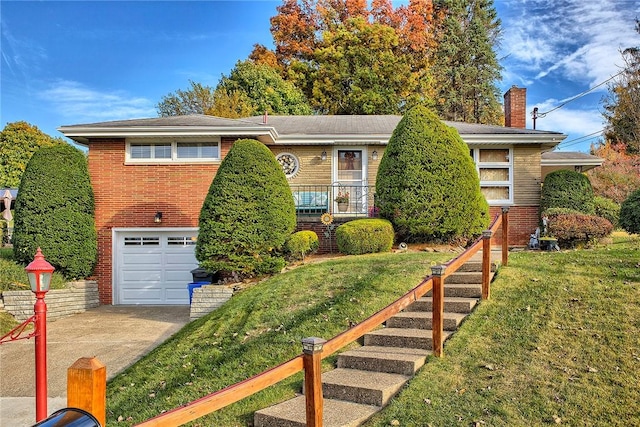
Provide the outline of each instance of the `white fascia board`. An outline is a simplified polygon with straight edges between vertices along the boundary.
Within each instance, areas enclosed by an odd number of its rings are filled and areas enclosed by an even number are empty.
[[[311,136],[307,135],[288,135],[277,138],[275,142],[276,145],[386,145],[391,135],[340,135],[332,134],[330,135],[315,135]]]
[[[547,159],[541,158],[541,165],[550,167],[561,166],[591,166],[595,167],[603,165],[604,159],[599,158],[595,159],[584,159],[580,158],[570,159]]]
[[[268,140],[273,141],[277,140],[277,133],[273,127],[256,127],[252,126],[244,127],[216,127],[200,126],[162,127],[155,126],[143,127],[125,127],[121,128],[113,127],[77,127],[61,127],[57,129],[67,137],[85,146],[91,138],[138,138],[161,137],[208,136],[254,136],[267,137]]]
[[[514,145],[539,144],[545,147],[554,147],[566,138],[568,135],[560,134],[543,135],[539,134],[460,134],[461,138],[469,145]]]

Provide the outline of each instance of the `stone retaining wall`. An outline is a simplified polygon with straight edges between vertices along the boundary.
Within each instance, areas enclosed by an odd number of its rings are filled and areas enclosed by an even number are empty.
[[[223,285],[207,285],[193,289],[193,294],[190,311],[190,318],[193,320],[203,316],[218,308],[231,298],[233,294],[233,288]]]
[[[51,290],[46,294],[45,301],[47,305],[47,318],[52,320],[83,312],[90,308],[100,306],[98,290],[98,286],[96,281],[76,281],[74,282],[68,282],[68,289],[61,289]],[[16,291],[6,291],[2,292],[2,302],[4,305],[4,309],[15,317],[17,321],[22,322],[34,314],[35,294],[29,290],[20,290]]]

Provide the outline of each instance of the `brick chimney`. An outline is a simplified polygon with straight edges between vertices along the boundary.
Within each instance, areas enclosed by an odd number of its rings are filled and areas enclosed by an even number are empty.
[[[519,88],[514,85],[504,94],[504,102],[505,124],[506,127],[520,128],[522,129],[526,128],[526,88]]]

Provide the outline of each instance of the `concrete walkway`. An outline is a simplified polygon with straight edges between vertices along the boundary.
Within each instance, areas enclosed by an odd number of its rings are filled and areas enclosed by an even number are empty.
[[[95,357],[107,367],[107,379],[111,378],[138,360],[144,355],[163,342],[189,322],[189,306],[101,306],[83,313],[54,321],[49,321],[47,325],[48,377],[49,414],[66,406],[66,383],[67,369],[80,357]],[[35,424],[35,372],[34,339],[28,339],[0,345],[0,426],[27,427]]]

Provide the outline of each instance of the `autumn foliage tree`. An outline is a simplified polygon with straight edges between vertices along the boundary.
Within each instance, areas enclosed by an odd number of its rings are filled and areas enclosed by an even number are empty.
[[[586,173],[592,185],[595,195],[610,199],[620,204],[635,190],[640,188],[640,155],[632,155],[626,153],[626,146],[621,143],[616,144],[609,142],[593,148],[592,153],[605,160],[601,166],[590,170]]]

